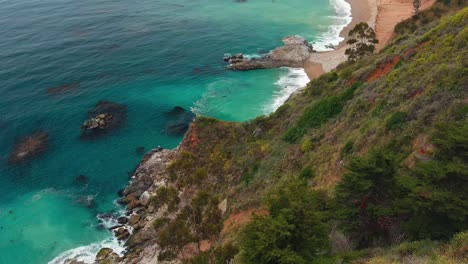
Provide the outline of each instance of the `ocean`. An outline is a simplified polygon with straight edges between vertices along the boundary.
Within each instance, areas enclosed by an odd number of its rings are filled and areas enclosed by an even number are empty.
[[[121,252],[125,249],[115,241],[106,227],[112,224],[99,219],[98,214],[117,213],[125,209],[116,204],[118,193],[128,183],[129,175],[141,159],[144,152],[156,147],[175,148],[183,136],[168,134],[167,129],[173,118],[168,112],[178,106],[194,113],[231,121],[244,121],[273,112],[296,90],[304,86],[309,80],[303,70],[286,68],[243,72],[225,70],[224,54],[242,52],[250,56],[258,56],[282,44],[281,39],[289,35],[302,35],[312,42],[317,50],[325,50],[325,44],[340,42],[339,32],[350,20],[350,6],[342,0],[154,0],[130,1],[126,0],[2,0],[0,7],[0,263],[61,263],[71,256],[90,263],[101,246],[107,246]],[[87,139],[80,137],[82,122],[87,119],[87,114],[101,99],[127,106],[127,118],[119,128],[97,138]],[[20,164],[8,164],[8,157],[17,141],[37,131],[46,131],[50,137],[47,151],[34,159]]]

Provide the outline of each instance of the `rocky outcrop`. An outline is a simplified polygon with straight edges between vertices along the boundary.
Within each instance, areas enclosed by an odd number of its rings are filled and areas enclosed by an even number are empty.
[[[99,101],[93,109],[88,112],[88,119],[83,122],[82,127],[82,131],[81,138],[86,139],[94,138],[119,127],[126,121],[127,115],[127,107],[124,105],[107,101]]]
[[[283,41],[285,45],[275,49],[261,58],[254,58],[250,59],[240,54],[226,57],[224,60],[230,63],[229,68],[235,70],[245,70],[260,69],[284,67],[302,67],[304,63],[309,57],[312,52],[314,52],[313,46],[309,43],[303,37],[295,35],[296,36],[289,36],[284,38]]]
[[[97,253],[96,258],[96,263],[101,264],[107,264],[118,263],[120,260],[120,258],[112,249],[108,248],[103,248]]]
[[[10,154],[8,160],[10,164],[16,164],[25,162],[41,154],[46,151],[47,147],[48,147],[49,137],[47,133],[42,131],[40,131],[24,138],[17,143]]]
[[[125,241],[128,250],[122,258],[118,258],[114,252],[102,248],[96,257],[96,263],[158,263],[157,259],[159,250],[155,241],[156,237],[156,232],[152,226],[152,221],[157,217],[161,217],[159,208],[154,208],[150,203],[150,197],[154,194],[156,189],[166,185],[166,168],[175,158],[177,150],[164,150],[160,146],[145,155],[135,171],[128,186],[122,192],[123,197],[120,202],[127,206],[126,216],[121,216],[116,219],[118,224],[110,229],[118,240]],[[186,110],[174,109],[175,115]],[[107,216],[102,214],[101,219]],[[115,217],[111,215],[108,217]]]

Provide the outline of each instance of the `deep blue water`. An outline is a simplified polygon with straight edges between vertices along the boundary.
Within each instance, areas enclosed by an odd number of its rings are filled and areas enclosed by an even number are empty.
[[[226,70],[222,60],[224,52],[255,54],[280,46],[282,37],[294,34],[302,35],[313,41],[326,43],[335,37],[330,30],[330,25],[342,23],[335,17],[335,10],[327,0],[250,0],[243,4],[232,0],[147,0],[139,1],[117,0],[82,0],[78,1],[50,0],[0,0],[0,263],[46,263],[64,251],[109,239],[109,233],[98,228],[97,213],[120,210],[113,202],[117,197],[117,193],[128,181],[128,175],[143,156],[135,151],[138,146],[149,150],[159,145],[166,148],[174,148],[182,137],[168,135],[165,130],[169,118],[165,113],[178,105],[197,113],[227,120],[243,121],[271,112],[291,86],[304,81],[304,73],[300,70],[277,69],[248,72],[233,72]],[[88,112],[98,101],[103,99],[127,105],[129,117],[122,127],[98,139],[85,141],[80,138],[80,127]],[[23,164],[11,165],[7,163],[8,156],[16,141],[38,130],[46,131],[50,138],[48,149],[43,155]],[[47,89],[67,84],[80,84],[77,88],[57,94],[49,94]],[[96,207],[88,208],[75,201],[84,196],[93,196],[96,203]],[[90,181],[85,185],[77,185],[74,180],[77,175],[86,175]]]

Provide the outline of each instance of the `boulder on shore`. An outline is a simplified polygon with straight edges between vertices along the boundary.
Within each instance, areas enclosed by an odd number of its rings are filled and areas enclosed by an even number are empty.
[[[302,67],[304,63],[309,57],[311,53],[315,52],[312,45],[303,37],[297,35],[285,37],[282,41],[286,45],[276,48],[261,58],[256,58],[250,59],[243,56],[241,57],[233,56],[223,59],[231,64],[227,67],[233,70],[245,70],[260,69],[284,67]]]
[[[15,146],[13,150],[10,154],[8,160],[9,164],[15,164],[22,163],[46,151],[47,147],[48,147],[49,137],[47,133],[42,131],[38,131],[40,132],[36,132],[29,136],[27,136],[21,140]]]

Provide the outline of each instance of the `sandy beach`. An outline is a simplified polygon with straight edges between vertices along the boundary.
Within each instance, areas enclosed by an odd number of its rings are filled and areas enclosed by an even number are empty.
[[[344,28],[340,34],[345,40],[341,42],[336,50],[330,51],[313,53],[304,65],[305,70],[310,79],[318,78],[321,74],[332,70],[347,59],[345,53],[347,47],[345,42],[349,31],[358,23],[365,21],[375,29],[378,41],[377,50],[383,48],[392,38],[395,25],[404,20],[410,18],[413,14],[412,0],[345,0],[351,5],[352,21]],[[437,0],[427,0],[423,1],[421,10],[431,7]]]

